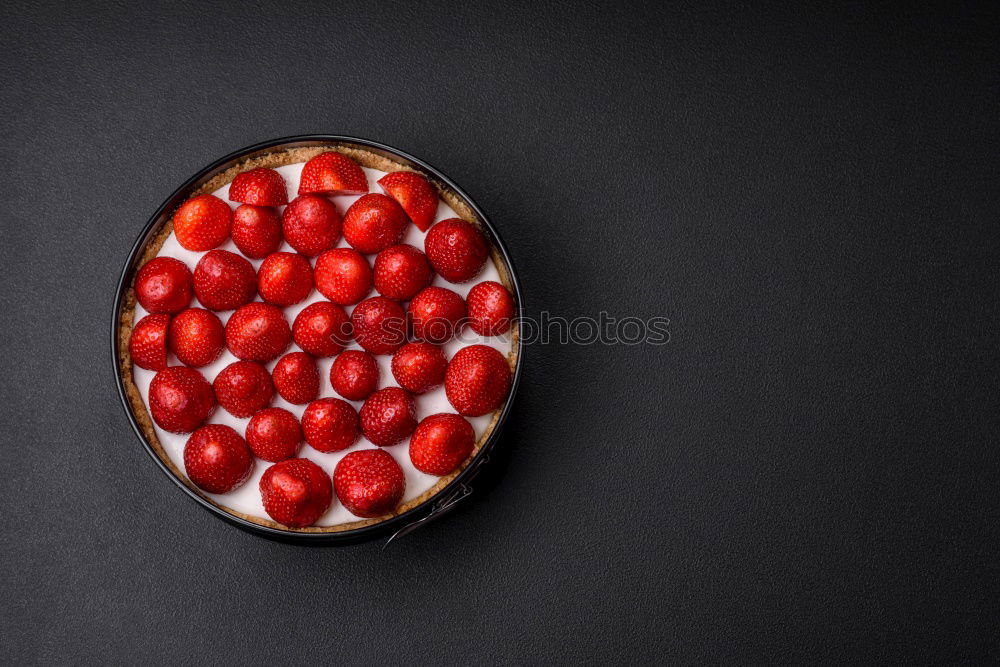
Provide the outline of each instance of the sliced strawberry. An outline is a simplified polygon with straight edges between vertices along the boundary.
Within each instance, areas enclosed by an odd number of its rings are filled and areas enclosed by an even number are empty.
[[[176,315],[170,323],[168,338],[168,346],[181,362],[188,366],[197,367],[206,366],[218,359],[225,347],[225,337],[224,328],[219,318],[213,312],[200,308],[190,308]]]
[[[336,358],[331,368],[330,375],[331,383],[335,391],[345,398],[351,400],[364,400],[377,389],[380,375],[380,369],[374,356],[367,352],[359,350],[346,350]]]
[[[451,474],[472,452],[475,440],[475,433],[470,423],[459,415],[447,413],[433,414],[421,421],[412,435],[409,447],[410,460],[416,468],[422,472],[438,476]]]
[[[256,168],[237,175],[230,186],[228,198],[232,201],[255,206],[281,206],[288,203],[287,187],[283,178],[277,171],[267,168]]]
[[[219,424],[210,424],[197,429],[189,438],[184,448],[183,458],[186,472],[191,481],[201,489],[207,492],[220,494],[229,492],[242,485],[249,477],[254,465],[253,456],[244,439],[231,427]]]
[[[193,280],[191,272],[185,263],[171,257],[158,257],[151,260],[141,267],[136,276],[135,285],[136,300],[150,313],[176,313],[188,307],[191,301],[193,288]]]
[[[173,217],[174,232],[178,241],[184,248],[194,251],[207,251],[219,246],[229,237],[232,219],[232,210],[226,202],[211,194],[202,194],[187,200],[178,209]]]
[[[194,272],[194,290],[199,302],[207,308],[218,311],[233,310],[251,301],[257,292],[257,277],[250,262],[236,254],[225,250],[217,249],[206,253],[199,261]]]
[[[422,231],[427,231],[433,222],[438,208],[438,198],[437,193],[425,177],[414,172],[402,171],[390,173],[381,178],[378,182],[385,192],[399,203],[413,223]]]
[[[253,259],[261,259],[272,253],[277,251],[282,241],[282,233],[280,217],[274,208],[243,204],[234,211],[231,233],[233,241],[242,254]]]
[[[225,367],[214,379],[213,386],[219,404],[233,416],[241,418],[250,417],[267,406],[271,402],[274,390],[271,377],[266,368],[259,363],[251,361],[237,361]]]
[[[367,518],[378,517],[392,512],[403,498],[405,487],[405,476],[400,466],[391,455],[381,449],[367,449],[349,453],[340,460],[334,470],[333,483],[337,496],[346,509],[358,517]]]
[[[171,316],[167,314],[152,314],[144,317],[134,326],[130,337],[129,348],[130,356],[134,364],[144,369],[158,371],[167,367],[167,334]]]
[[[332,398],[323,398],[314,401],[307,406],[302,417],[302,428],[307,443],[316,450],[322,452],[340,451],[353,445],[359,437],[359,425],[358,414],[350,404],[340,399]]]
[[[280,396],[290,403],[297,404],[305,404],[316,399],[318,395],[320,386],[319,375],[315,361],[311,356],[303,352],[292,352],[279,359],[272,372],[272,378],[276,389]]]
[[[358,195],[367,193],[369,188],[367,179],[362,169],[349,158],[338,152],[325,152],[311,159],[304,165],[298,190],[298,194],[320,193],[332,195]]]
[[[331,504],[333,495],[331,479],[318,465],[307,459],[298,458],[279,462],[267,469],[260,480],[259,487],[264,508],[268,515],[277,522],[293,528],[302,528],[313,524],[326,513]]]

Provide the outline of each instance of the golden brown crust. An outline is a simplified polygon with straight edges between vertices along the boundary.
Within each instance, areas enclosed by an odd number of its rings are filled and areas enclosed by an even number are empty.
[[[134,281],[126,290],[119,319],[118,343],[121,365],[119,370],[132,411],[146,439],[162,462],[192,491],[217,507],[236,517],[267,527],[303,533],[330,533],[346,531],[376,524],[415,508],[435,496],[463,471],[480,450],[496,426],[504,405],[497,409],[483,435],[477,442],[472,453],[455,472],[440,479],[433,487],[416,498],[401,504],[392,514],[381,517],[344,523],[332,526],[316,526],[294,529],[270,520],[236,511],[217,502],[207,496],[191,482],[167,454],[157,437],[147,408],[134,381],[128,343],[134,322],[135,298]],[[237,165],[213,176],[203,184],[192,191],[191,196],[213,192],[233,180],[238,173],[259,167],[275,167],[307,161],[324,151],[335,150],[348,156],[363,166],[384,171],[416,171],[407,166],[367,150],[338,144],[277,150],[249,158]],[[457,194],[428,174],[424,174],[433,183],[442,199],[461,217],[484,231],[483,226],[471,207]],[[139,267],[153,259],[173,230],[172,218],[165,223],[143,250]],[[491,256],[504,286],[513,292],[510,276],[497,249],[491,243]],[[519,330],[516,323],[511,333],[512,349],[508,357],[512,372],[516,368]]]

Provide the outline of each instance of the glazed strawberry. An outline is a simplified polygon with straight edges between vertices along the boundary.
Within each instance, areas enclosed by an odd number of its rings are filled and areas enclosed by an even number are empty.
[[[486,281],[476,285],[470,290],[466,299],[470,326],[474,331],[484,336],[495,336],[503,334],[509,330],[514,313],[514,306],[513,299],[509,291],[501,284],[493,281]]]
[[[277,171],[267,168],[256,168],[237,175],[230,186],[228,198],[232,201],[257,206],[280,206],[288,204],[287,187],[283,178]]]
[[[412,172],[401,171],[388,174],[380,179],[378,183],[388,195],[398,202],[415,225],[422,231],[427,231],[436,216],[438,205],[438,196],[433,187],[422,175]]]
[[[371,297],[358,304],[352,312],[351,319],[355,338],[361,347],[373,354],[391,354],[406,342],[406,314],[397,302],[381,297]]]
[[[335,245],[341,235],[341,218],[336,206],[323,196],[306,194],[297,197],[285,208],[282,217],[282,227],[285,240],[298,252],[309,257],[316,256]]]
[[[448,400],[459,413],[466,416],[480,416],[492,411],[502,404],[511,386],[512,378],[509,365],[505,357],[495,349],[484,345],[473,345],[461,349],[454,356],[448,366],[445,378],[445,389]]]
[[[169,325],[168,346],[181,362],[188,366],[203,367],[215,361],[221,354],[225,346],[225,337],[223,325],[217,315],[210,311],[200,308],[189,308],[175,316]]]
[[[393,511],[402,499],[405,489],[405,476],[400,466],[391,455],[381,449],[367,449],[349,453],[338,462],[333,474],[333,483],[337,497],[347,510],[356,516],[364,518],[372,518],[384,515]]]
[[[248,478],[253,468],[253,456],[244,439],[231,427],[219,424],[210,424],[197,429],[189,438],[184,448],[183,458],[186,472],[191,481],[201,489],[207,492],[220,494],[229,492],[242,485]]]
[[[282,234],[280,218],[276,210],[272,208],[243,204],[234,211],[231,233],[233,241],[242,254],[253,259],[261,259],[278,250],[282,240]]]
[[[275,464],[266,470],[259,483],[264,509],[271,518],[277,522],[293,528],[302,528],[313,524],[328,510],[332,501],[332,486],[330,477],[316,464],[309,460],[300,458],[286,460]]]
[[[432,415],[421,421],[412,435],[409,447],[410,460],[416,468],[422,472],[438,476],[449,475],[472,453],[475,439],[474,430],[467,420],[457,414],[442,413]]]
[[[398,443],[411,434],[417,425],[414,401],[408,393],[399,387],[387,387],[373,393],[364,403],[360,411],[361,430],[367,439],[378,446],[390,446]]]
[[[304,308],[296,317],[292,326],[293,338],[296,344],[306,352],[319,358],[337,355],[350,342],[352,329],[349,318],[341,307],[327,301],[317,301]]]
[[[182,261],[170,257],[157,257],[143,265],[136,276],[135,285],[136,300],[150,313],[176,313],[188,307],[192,299],[193,281],[191,272]]]
[[[416,295],[409,304],[408,308],[412,324],[414,337],[423,340],[440,344],[450,340],[459,329],[466,315],[466,304],[458,294],[448,289],[434,286],[426,288]]]
[[[228,412],[236,417],[243,418],[250,417],[270,404],[274,391],[271,377],[266,368],[259,363],[251,361],[237,361],[225,367],[214,379],[213,386],[219,404]]]
[[[319,193],[334,195],[359,195],[369,192],[367,179],[361,167],[345,156],[336,152],[325,152],[309,160],[302,169],[298,194]]]
[[[230,233],[232,218],[232,211],[226,202],[212,194],[202,194],[187,200],[179,208],[173,218],[174,231],[178,241],[184,248],[194,251],[206,251],[215,248],[225,242]]]
[[[246,428],[246,441],[255,456],[269,462],[281,461],[296,456],[303,439],[300,424],[293,414],[281,408],[274,407],[259,411],[251,419]]]
[[[353,445],[359,437],[359,427],[358,414],[350,404],[340,399],[332,398],[323,398],[314,401],[307,406],[302,417],[302,429],[307,443],[316,450],[322,452],[340,451]]]
[[[424,240],[424,249],[434,270],[446,280],[453,283],[462,283],[473,279],[482,271],[488,256],[488,247],[482,234],[469,222],[456,218],[452,218],[438,223],[431,228]]]
[[[152,314],[144,317],[133,327],[129,343],[129,352],[133,363],[141,368],[158,371],[167,367],[167,334],[170,321],[170,316],[166,314]]]
[[[194,273],[194,290],[199,302],[207,308],[218,311],[233,310],[251,301],[257,290],[257,277],[250,262],[234,253],[220,249],[208,252],[199,260]]]
[[[164,430],[175,433],[188,433],[193,431],[214,413],[215,406],[215,397],[211,386],[198,370],[184,366],[175,366],[163,369],[154,376],[149,389],[149,405],[152,418]]]
[[[335,304],[344,306],[356,304],[368,295],[372,287],[372,270],[367,260],[357,251],[351,248],[335,248],[322,253],[316,261],[315,274],[315,281],[318,291]]]
[[[280,306],[289,306],[300,302],[306,298],[313,289],[313,272],[308,260],[300,254],[285,252],[278,252],[270,255],[261,263],[257,276],[259,293],[265,301]]]
[[[422,289],[430,284],[432,277],[432,271],[426,256],[415,247],[405,244],[399,244],[387,248],[377,255],[374,265],[374,284],[379,293],[388,298],[400,301],[410,300]]]
[[[287,401],[294,404],[304,404],[314,400],[318,396],[320,385],[318,369],[314,360],[311,356],[303,352],[291,352],[279,359],[272,372],[273,383],[279,395]]]
[[[226,343],[228,348],[237,358],[254,361],[267,362],[279,356],[288,346],[291,340],[291,332],[282,310],[272,305],[259,302],[252,302],[236,310],[227,321],[225,328]]]
[[[375,254],[388,247],[399,243],[402,239],[409,221],[404,210],[394,199],[380,194],[370,194],[360,197],[346,212],[343,223],[344,238],[350,245],[363,254]]]
[[[401,347],[393,356],[391,363],[391,371],[399,386],[408,391],[415,394],[422,394],[438,386],[443,382],[448,363],[443,352],[439,346],[424,342],[410,342]]]
[[[343,397],[350,400],[363,400],[377,389],[380,375],[380,371],[375,357],[367,352],[358,350],[346,350],[336,358],[331,368],[330,377],[333,389]]]

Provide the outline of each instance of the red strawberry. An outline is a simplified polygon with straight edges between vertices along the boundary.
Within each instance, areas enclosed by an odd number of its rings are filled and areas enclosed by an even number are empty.
[[[280,206],[288,204],[287,187],[283,178],[277,171],[267,168],[256,168],[237,175],[230,186],[229,193],[229,200],[256,206]]]
[[[321,193],[332,195],[357,195],[367,193],[369,189],[367,179],[362,169],[350,159],[337,152],[325,152],[309,160],[302,169],[298,194]]]
[[[229,236],[232,219],[232,211],[226,202],[212,194],[202,194],[187,200],[178,209],[173,218],[174,231],[178,241],[184,248],[194,251],[205,251],[210,250],[224,243]]]
[[[258,291],[265,301],[280,306],[289,306],[300,302],[308,296],[313,287],[313,272],[308,260],[300,254],[285,252],[278,252],[270,255],[263,261],[258,271]]]
[[[390,446],[398,443],[411,434],[417,425],[414,401],[408,393],[399,387],[387,387],[373,393],[364,403],[360,411],[360,420],[362,432],[368,440],[379,446]]]
[[[242,485],[249,477],[254,465],[253,456],[244,439],[231,427],[219,424],[210,424],[197,429],[189,438],[185,444],[183,456],[186,473],[193,483],[206,492],[220,494],[229,492]]]
[[[246,440],[254,455],[266,461],[275,462],[284,460],[295,456],[303,439],[301,428],[298,421],[292,413],[281,408],[274,407],[259,411],[251,419],[246,428]]]
[[[378,183],[386,193],[398,202],[410,218],[419,229],[426,232],[433,222],[438,208],[438,198],[437,193],[427,179],[421,175],[413,172],[400,171],[388,174],[380,179]]]
[[[474,279],[482,270],[489,254],[487,244],[481,233],[469,222],[456,218],[452,218],[438,223],[431,228],[424,240],[424,249],[434,270],[446,280],[453,283],[462,283]]]
[[[225,346],[225,336],[223,326],[217,315],[210,311],[199,308],[190,308],[174,316],[169,328],[168,346],[181,362],[188,366],[203,367],[215,361],[221,354]]]
[[[272,372],[273,383],[279,395],[287,401],[294,404],[304,404],[316,399],[319,393],[320,384],[318,370],[314,359],[309,355],[303,352],[291,352],[279,359]]]
[[[346,350],[336,358],[331,368],[330,377],[333,389],[342,396],[350,400],[362,400],[366,398],[377,389],[380,375],[380,370],[375,358],[367,352],[356,350]]]
[[[263,365],[252,361],[237,361],[225,367],[214,379],[213,386],[219,404],[233,416],[241,418],[249,417],[269,404],[273,396],[273,386],[270,374]]]
[[[351,318],[355,339],[362,348],[373,354],[390,354],[406,343],[406,314],[397,302],[379,296],[366,299],[356,306],[352,313]]]
[[[492,411],[500,406],[506,397],[512,382],[511,372],[506,358],[495,349],[484,345],[473,345],[461,349],[454,356],[448,366],[445,379],[445,389],[448,400],[460,414],[467,416],[480,416]]]
[[[192,274],[186,265],[179,260],[169,257],[157,257],[143,265],[137,274],[135,282],[135,293],[138,301],[148,313],[176,313],[188,307],[192,297]]]
[[[344,237],[350,245],[360,252],[366,254],[375,254],[388,247],[399,243],[403,237],[408,220],[405,212],[397,202],[389,197],[379,194],[369,194],[361,197],[346,212],[343,224]]]
[[[415,394],[422,394],[438,386],[443,382],[447,365],[447,361],[441,348],[427,342],[412,342],[406,344],[395,353],[391,362],[392,373],[401,388]]]
[[[373,518],[392,512],[402,499],[405,489],[405,476],[400,466],[390,454],[380,449],[367,449],[349,453],[338,462],[333,474],[333,482],[337,496],[346,509],[356,516],[364,518]]]
[[[211,416],[215,409],[215,397],[211,386],[199,371],[185,366],[175,366],[163,369],[154,376],[149,389],[149,407],[153,419],[162,429],[175,433],[190,433]]]
[[[316,287],[320,292],[334,303],[343,306],[356,304],[368,295],[372,286],[372,270],[367,260],[357,251],[351,248],[335,248],[322,253],[316,261],[315,276]]]
[[[425,254],[410,245],[400,244],[388,248],[379,253],[374,264],[374,281],[376,289],[385,297],[400,301],[409,300],[422,289],[430,284],[432,277],[432,271]]]
[[[166,368],[167,362],[167,333],[170,321],[170,316],[166,314],[152,314],[144,317],[133,327],[129,344],[129,351],[133,363],[141,368],[157,371]]]
[[[293,339],[298,346],[313,356],[322,358],[337,355],[351,339],[351,326],[349,318],[341,307],[327,301],[317,301],[304,308],[296,317],[292,325]]]
[[[509,291],[501,284],[493,281],[487,281],[475,285],[469,292],[466,300],[468,309],[470,327],[476,332],[484,336],[495,336],[503,334],[509,330],[514,313],[514,306],[513,299]]]
[[[316,464],[309,460],[300,458],[286,460],[273,465],[264,473],[259,484],[264,508],[268,515],[277,522],[293,528],[302,528],[313,524],[328,510],[332,501],[332,486],[330,477]]]
[[[199,260],[194,273],[194,291],[200,303],[207,308],[218,311],[233,310],[251,301],[257,290],[257,277],[250,262],[234,253],[222,249],[209,251]]]
[[[302,417],[302,427],[306,441],[311,447],[321,452],[330,452],[343,450],[353,445],[359,437],[358,414],[350,404],[340,399],[332,398],[323,398],[314,401],[307,406]]]
[[[460,328],[466,315],[466,304],[458,294],[448,289],[434,286],[426,288],[416,295],[409,304],[408,308],[412,323],[414,337],[423,340],[440,344],[450,340]]]
[[[341,231],[341,217],[335,205],[322,196],[308,194],[297,197],[285,208],[282,217],[282,227],[285,240],[298,252],[309,257],[313,257],[334,246],[340,237]]]
[[[422,472],[438,476],[448,475],[456,469],[472,452],[475,440],[474,430],[467,420],[457,414],[441,413],[432,415],[421,421],[414,432],[409,445],[409,453],[411,461],[416,468]]]
[[[259,302],[252,302],[236,310],[228,320],[225,327],[226,343],[228,348],[237,358],[254,361],[267,362],[279,356],[288,346],[291,340],[291,332],[282,310],[272,305]]]
[[[281,222],[277,212],[274,208],[254,206],[243,204],[234,211],[231,233],[233,241],[242,254],[249,258],[260,259],[278,250],[282,240]]]

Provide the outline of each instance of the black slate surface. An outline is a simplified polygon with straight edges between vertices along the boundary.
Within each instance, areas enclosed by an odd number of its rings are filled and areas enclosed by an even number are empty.
[[[155,662],[512,663],[909,660],[997,659],[998,533],[998,114],[1000,58],[996,5],[953,3],[932,6],[768,4],[579,5],[274,3],[68,6],[7,1],[0,9],[1,285],[2,336],[0,662]],[[666,346],[533,346],[504,443],[510,457],[497,480],[466,508],[392,546],[310,549],[268,542],[223,524],[182,495],[143,453],[115,396],[107,333],[114,283],[127,251],[148,215],[188,175],[223,154],[266,138],[309,132],[349,133],[393,144],[436,165],[466,188],[498,225],[520,272],[528,315],[669,317],[671,340]]]

